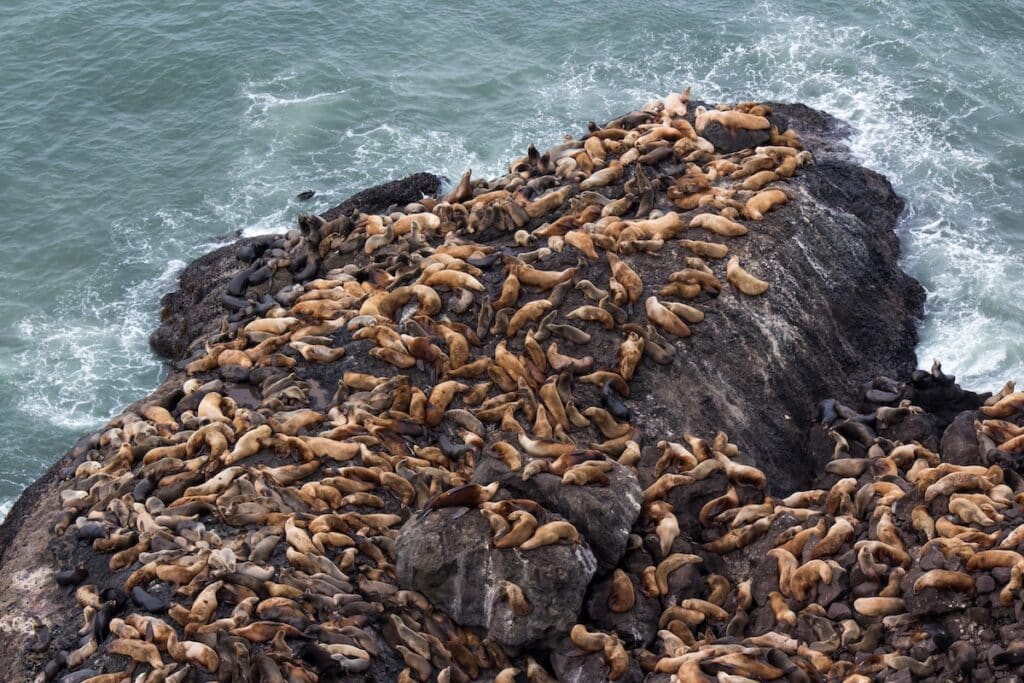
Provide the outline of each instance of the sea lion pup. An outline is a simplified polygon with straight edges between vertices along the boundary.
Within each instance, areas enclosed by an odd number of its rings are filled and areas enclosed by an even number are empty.
[[[727,281],[740,292],[749,296],[758,296],[764,293],[769,287],[769,283],[755,277],[740,266],[738,257],[734,256],[729,259],[727,266]]]
[[[745,212],[748,218],[758,221],[763,220],[764,214],[776,207],[786,203],[789,199],[788,195],[780,189],[772,189],[759,192],[746,201]]]
[[[614,613],[622,613],[629,612],[635,604],[635,590],[632,582],[628,575],[621,569],[617,568],[613,573],[611,587],[608,604],[610,610]]]
[[[530,614],[533,610],[532,606],[527,599],[521,587],[514,583],[506,580],[503,580],[498,583],[498,600],[508,602],[513,615],[519,617],[526,616]]]
[[[631,331],[627,337],[620,345],[617,351],[618,369],[618,373],[625,381],[630,381],[643,356],[644,346],[645,342],[643,337],[636,333]]]

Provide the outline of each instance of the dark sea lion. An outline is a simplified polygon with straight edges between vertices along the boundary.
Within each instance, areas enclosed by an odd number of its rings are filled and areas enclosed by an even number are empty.
[[[88,571],[84,563],[79,563],[74,567],[63,569],[54,573],[54,578],[58,585],[65,586],[73,586],[81,583],[88,577]]]
[[[431,499],[424,507],[421,516],[429,511],[449,507],[459,507],[476,508],[482,503],[488,502],[497,491],[499,486],[498,481],[486,486],[476,484],[468,484],[455,487]]]
[[[316,194],[316,192],[312,190],[307,190],[301,192],[296,195],[296,199],[300,201],[307,201],[313,198]]]

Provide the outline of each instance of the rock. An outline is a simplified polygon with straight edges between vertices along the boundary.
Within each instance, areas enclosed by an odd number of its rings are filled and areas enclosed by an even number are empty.
[[[981,573],[976,579],[976,588],[979,593],[983,594],[992,592],[996,590],[996,583],[990,574],[986,573]]]
[[[853,613],[849,605],[841,602],[833,602],[828,609],[828,617],[834,621],[840,621],[852,617]]]
[[[833,459],[836,442],[820,422],[815,422],[808,430],[806,451],[809,466],[822,475],[819,479],[824,479],[829,476],[824,471],[825,465]]]
[[[870,389],[865,392],[864,400],[870,403],[880,405],[893,405],[899,398],[898,394],[891,392],[884,391],[876,389]]]
[[[586,613],[596,627],[602,630],[616,633],[628,647],[641,647],[649,645],[656,636],[658,619],[663,609],[660,601],[656,598],[645,597],[642,592],[640,583],[635,575],[629,577],[634,586],[635,603],[632,609],[627,612],[617,613],[610,610],[608,606],[612,582],[610,576],[594,582],[586,602]]]
[[[718,153],[729,154],[744,149],[767,144],[770,140],[770,130],[757,130],[735,129],[727,127],[717,122],[709,122],[700,135],[713,144]]]
[[[910,414],[897,423],[881,430],[879,435],[894,441],[908,443],[915,441],[927,448],[934,451],[939,447],[939,440],[941,432],[940,422],[938,418],[930,414]]]
[[[681,529],[684,525],[697,529],[701,528],[698,518],[701,507],[711,500],[725,494],[729,487],[729,483],[724,473],[719,470],[701,480],[695,481],[686,485],[673,488],[666,497],[680,521]]]
[[[434,196],[439,192],[443,178],[430,173],[419,172],[405,177],[368,188],[355,194],[340,204],[320,214],[324,220],[330,221],[342,215],[350,213],[354,210],[366,213],[379,213],[393,205],[402,206],[409,203],[418,201],[425,196]]]
[[[939,418],[940,428],[944,428],[953,421],[955,417],[964,411],[972,411],[981,406],[990,394],[979,394],[963,389],[958,385],[940,381],[922,370],[914,373],[912,382],[905,389],[903,398],[911,400],[913,404],[922,407],[926,412]]]
[[[910,683],[915,679],[908,669],[900,669],[895,671],[891,670],[886,672],[885,680],[900,683]]]
[[[553,652],[551,656],[552,667],[559,681],[569,683],[579,683],[611,680],[609,674],[609,668],[602,653],[587,653],[582,651],[574,645],[566,638]],[[646,679],[637,662],[630,657],[629,667],[621,676],[616,679],[616,683],[640,683]]]
[[[846,571],[834,568],[832,581],[828,584],[820,583],[816,586],[817,596],[816,602],[824,607],[829,608],[834,602],[845,594],[849,588],[849,576]]]
[[[632,469],[616,463],[608,474],[609,486],[586,486],[562,485],[560,477],[547,473],[540,473],[523,482],[519,471],[511,471],[500,461],[492,457],[485,457],[478,464],[473,476],[472,482],[483,484],[500,481],[502,490],[511,496],[532,499],[571,522],[586,539],[598,562],[598,574],[606,574],[612,570],[624,553],[631,528],[639,516],[642,493],[636,474]]]
[[[801,204],[800,214],[768,213],[755,229],[767,238],[754,251],[737,242],[729,247],[757,275],[772,272],[771,299],[742,297],[726,286],[716,300],[715,326],[695,326],[693,336],[687,339],[684,363],[677,357],[670,382],[651,381],[640,402],[632,402],[645,433],[676,440],[685,432],[709,435],[722,428],[744,453],[758,453],[757,465],[766,472],[772,493],[787,493],[807,486],[815,469],[802,456],[807,427],[815,417],[815,402],[831,396],[853,405],[857,396],[850,388],[881,375],[906,377],[915,368],[916,320],[921,314],[924,295],[920,286],[899,269],[899,243],[892,230],[904,207],[885,177],[859,166],[834,142],[841,123],[805,107],[773,104],[773,110],[788,119],[816,160],[787,185]],[[645,360],[637,374],[640,380],[664,373],[664,369]],[[841,267],[835,267],[835,254],[843,254]]]
[[[498,549],[491,546],[492,531],[486,520],[476,509],[444,508],[410,518],[400,531],[396,545],[396,571],[399,582],[406,588],[419,591],[461,625],[481,628],[498,643],[514,648],[535,644],[567,632],[576,621],[582,605],[584,594],[597,566],[594,555],[586,545],[555,544],[528,551],[516,548]],[[501,581],[509,581],[520,587],[532,609],[528,615],[514,616],[508,603],[499,599]]]
[[[673,675],[671,674],[652,672],[644,679],[644,683],[671,683]]]
[[[753,274],[770,279],[770,295],[758,298],[740,296],[727,284],[708,309],[708,320],[687,340],[668,340],[677,348],[673,365],[663,367],[646,358],[638,368],[629,407],[645,453],[660,439],[680,440],[686,432],[710,438],[719,428],[765,472],[773,493],[787,493],[808,483],[815,471],[803,449],[817,401],[832,396],[852,406],[858,384],[881,373],[904,378],[915,365],[916,321],[921,311],[922,289],[899,269],[899,243],[892,229],[904,205],[883,177],[857,166],[840,138],[849,130],[832,117],[798,105],[772,105],[777,114],[789,120],[814,160],[786,185],[794,200],[751,227],[759,239],[730,241],[730,248]],[[479,514],[442,510],[411,521],[392,549],[391,538],[385,545],[406,585],[416,585],[444,609],[506,643],[550,642],[576,622],[601,552],[604,567],[621,553],[617,539],[598,548],[554,546],[524,553],[490,549],[490,530]],[[123,576],[108,571],[108,558],[70,536],[55,539],[51,531],[62,514],[57,493],[60,483],[87,457],[88,448],[70,453],[23,496],[0,529],[0,572],[13,580],[0,587],[1,627],[10,656],[0,658],[0,680],[31,680],[45,660],[24,649],[29,614],[54,625],[56,646],[74,647],[82,608],[45,578],[74,552],[90,555],[89,574],[106,586],[123,583]],[[291,280],[306,281],[304,265],[252,284],[245,278],[287,253],[284,236],[242,241],[196,261],[181,274],[179,291],[165,298],[164,319],[152,342],[161,353],[181,360],[199,336],[215,333],[230,312],[222,299],[232,279],[237,289],[250,286],[263,307],[283,293],[267,291]],[[436,191],[438,178],[426,174],[384,190],[375,188],[324,214],[329,219],[355,209],[377,211]],[[313,368],[300,361],[293,373],[302,381],[316,379],[323,391],[310,391],[310,405],[326,410],[344,369],[365,370],[367,341],[349,344],[345,363]],[[733,577],[750,577],[752,559],[771,548],[766,539],[725,557],[709,556],[704,570]],[[678,486],[669,498],[685,518],[728,487],[718,474],[691,488],[700,495],[688,495]],[[532,601],[534,613],[512,620],[506,605],[493,603],[497,580],[515,580]],[[172,408],[182,397],[183,373],[174,373],[148,403]],[[651,260],[627,255],[648,289],[663,282],[669,271],[650,266]],[[619,338],[595,328],[594,357],[613,358]],[[601,656],[564,660],[561,672],[575,672],[576,680],[604,680],[603,667],[587,678],[574,664]],[[284,367],[250,368],[249,382],[290,374]],[[574,266],[577,258],[568,250],[552,255],[544,267],[554,269]],[[581,407],[601,402],[592,386],[572,386]],[[607,264],[600,260],[586,264],[593,282],[608,282]],[[764,620],[764,631],[775,624],[771,609],[759,608],[751,613],[751,625]],[[394,680],[402,665],[389,660],[387,673],[375,672],[376,680]],[[173,550],[173,541],[155,535],[150,552]],[[581,520],[585,537],[608,540],[609,535]],[[625,508],[602,519],[627,518],[633,507]],[[242,375],[231,369],[221,375],[228,384]],[[497,241],[504,236],[493,230],[480,239]],[[582,294],[570,290],[571,305],[582,303]],[[703,529],[682,527],[682,536],[703,533]],[[136,501],[144,502],[152,491],[138,490]],[[494,348],[483,346],[473,353],[489,354]],[[352,260],[338,252],[338,266]],[[416,436],[409,440],[423,446],[427,439]],[[499,282],[486,282],[492,294]],[[228,386],[231,398],[244,398]]]
[[[981,452],[974,425],[978,413],[972,410],[962,412],[956,416],[943,433],[939,448],[943,461],[958,465],[972,465],[981,463]]]
[[[961,611],[970,606],[974,601],[974,596],[962,592],[950,590],[940,590],[933,588],[926,588],[917,593],[913,589],[914,584],[924,572],[919,568],[915,568],[904,577],[901,583],[901,587],[906,607],[908,613],[918,617],[923,617],[927,615],[940,615],[956,611]]]

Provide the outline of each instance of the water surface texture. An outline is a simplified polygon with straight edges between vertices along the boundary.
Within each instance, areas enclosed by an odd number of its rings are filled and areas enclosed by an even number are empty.
[[[478,174],[496,174],[531,141],[550,146],[589,120],[609,119],[655,96],[690,85],[695,96],[711,101],[754,99],[801,101],[845,118],[858,129],[851,143],[861,162],[887,175],[910,204],[901,229],[905,267],[929,292],[919,356],[924,363],[937,356],[971,388],[991,388],[1006,378],[1024,379],[1024,116],[1024,5],[1019,3],[818,2],[682,2],[492,3],[296,2],[240,0],[162,3],[4,0],[0,8],[0,352],[0,513],[80,436],[157,386],[165,370],[146,344],[158,321],[158,301],[185,263],[236,232],[282,231],[300,211],[322,210],[366,186],[424,169],[456,178],[468,166]],[[293,196],[306,188],[319,192],[312,202],[301,204]]]

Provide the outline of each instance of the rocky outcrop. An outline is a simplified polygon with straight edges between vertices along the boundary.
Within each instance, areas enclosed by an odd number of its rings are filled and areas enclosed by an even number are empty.
[[[756,258],[773,277],[773,297],[756,299],[722,295],[718,298],[713,325],[695,334],[685,356],[673,366],[671,375],[644,388],[636,409],[651,434],[676,434],[676,425],[684,424],[695,434],[723,428],[744,452],[755,452],[775,492],[791,491],[809,484],[810,463],[800,458],[816,402],[830,396],[853,400],[851,388],[878,375],[908,375],[915,368],[916,324],[923,308],[923,289],[898,268],[899,245],[893,229],[904,206],[885,178],[856,164],[844,151],[835,149],[835,120],[803,107],[776,107],[815,156],[815,163],[791,183],[799,197],[797,210],[770,214],[755,228],[760,239],[736,246],[741,261]]]
[[[492,530],[482,516],[465,508],[446,508],[411,518],[403,527],[397,539],[397,576],[402,585],[420,592],[460,624],[479,628],[496,641],[514,652],[564,633],[577,621],[583,598],[597,565],[594,555],[586,544],[550,545],[531,550],[491,547]],[[521,592],[522,601],[509,597],[507,590]],[[544,521],[558,521],[556,516],[548,516]]]
[[[763,559],[767,546],[724,559],[701,544],[718,542],[721,530],[700,531],[724,497],[759,501],[765,485],[740,463],[757,463],[773,493],[789,493],[816,479],[834,447],[828,429],[808,440],[822,398],[859,401],[858,387],[878,375],[907,376],[912,370],[923,290],[900,270],[894,227],[903,205],[885,179],[855,164],[841,142],[843,126],[829,116],[800,106],[773,105],[773,122],[796,130],[813,160],[784,182],[789,202],[750,225],[750,239],[728,241],[730,252],[771,284],[769,296],[749,297],[722,282],[699,293],[706,318],[685,341],[666,340],[649,326],[643,302],[682,267],[683,253],[640,239],[620,252],[640,280],[640,296],[611,310],[651,342],[633,378],[611,396],[573,368],[546,375],[507,326],[513,315],[547,291],[526,282],[507,307],[487,318],[478,299],[499,300],[507,274],[530,263],[546,273],[565,272],[611,288],[609,259],[580,257],[581,249],[545,250],[535,236],[514,234],[513,218],[535,232],[560,217],[522,209],[559,183],[577,200],[586,171],[556,177],[533,152],[514,165],[536,185],[518,189],[507,214],[473,207],[472,196],[514,188],[515,174],[474,188],[434,215],[460,225],[430,235],[414,216],[431,213],[418,201],[437,190],[437,179],[423,174],[369,194],[281,236],[228,246],[186,268],[178,292],[168,296],[153,347],[179,362],[159,393],[129,409],[158,425],[137,432],[116,420],[109,435],[88,437],[25,496],[3,526],[0,571],[16,580],[0,590],[5,648],[0,676],[21,681],[60,653],[110,645],[105,627],[79,637],[82,608],[51,580],[54,572],[84,564],[82,582],[95,588],[109,615],[161,609],[118,593],[130,577],[178,604],[172,615],[195,652],[218,648],[255,657],[274,648],[271,664],[393,679],[405,667],[422,680],[447,667],[492,676],[525,646],[567,680],[600,680],[612,659],[623,663],[622,680],[639,680],[667,603],[706,598],[709,574],[742,582]],[[580,536],[529,550],[492,548],[494,530],[479,508],[439,508],[417,515],[439,491],[467,483],[500,483],[501,500],[541,506],[543,519],[568,520]],[[493,383],[454,417],[434,394],[459,346],[451,331],[472,342],[472,359],[515,355],[450,389],[461,396],[481,377]],[[728,432],[704,477],[678,476],[675,486],[650,493],[665,468],[679,468],[662,443],[721,431]],[[599,206],[632,187],[670,211],[663,191],[688,171],[683,160],[663,155],[595,199]],[[563,327],[557,335],[563,354],[592,355],[594,368],[618,368],[622,330],[589,322],[586,343]],[[424,263],[443,244],[457,250],[447,235],[477,241],[488,250],[455,252],[474,278],[461,288],[439,282],[433,294],[408,290],[440,269]],[[515,428],[544,431],[543,443],[567,455],[530,476],[487,455],[497,442],[528,450]],[[130,553],[122,566],[96,550],[97,528],[156,563],[198,551],[206,568],[183,577],[179,568],[151,578]],[[249,590],[281,625],[198,630],[199,621],[229,616],[244,602]],[[555,415],[573,403],[615,411],[627,429],[615,438]],[[932,392],[921,377],[922,401],[932,395],[940,418],[915,425],[914,433],[944,429],[952,396],[946,388]],[[573,622],[609,631],[598,650],[580,650],[564,636]],[[484,423],[467,409],[502,396],[522,414]],[[225,450],[266,425],[245,465],[225,468]],[[498,593],[505,582],[519,586],[533,610],[515,619]],[[192,598],[211,583],[225,610],[192,616]],[[764,141],[764,136],[710,129],[723,151]],[[405,233],[350,213],[354,209],[409,217]],[[580,486],[562,480],[563,471],[588,462],[603,474]],[[53,641],[31,651],[32,615],[49,625]],[[560,290],[564,310],[590,304],[577,286]],[[535,394],[557,382],[557,394],[543,394],[557,424],[546,423]],[[611,610],[612,590],[633,596],[621,610]],[[450,640],[444,648],[410,630],[414,627]],[[281,341],[276,325],[295,331],[302,317],[302,335]],[[122,665],[104,651],[81,661]],[[408,625],[380,625],[385,610]],[[669,515],[685,533],[667,538]],[[770,624],[771,612],[762,605],[754,621]],[[626,128],[654,116],[635,112]],[[168,448],[166,458],[146,457],[154,448]],[[290,634],[271,643],[270,627]],[[112,492],[125,505],[102,506]],[[532,451],[524,464],[548,458]],[[180,516],[164,507],[186,505]]]

